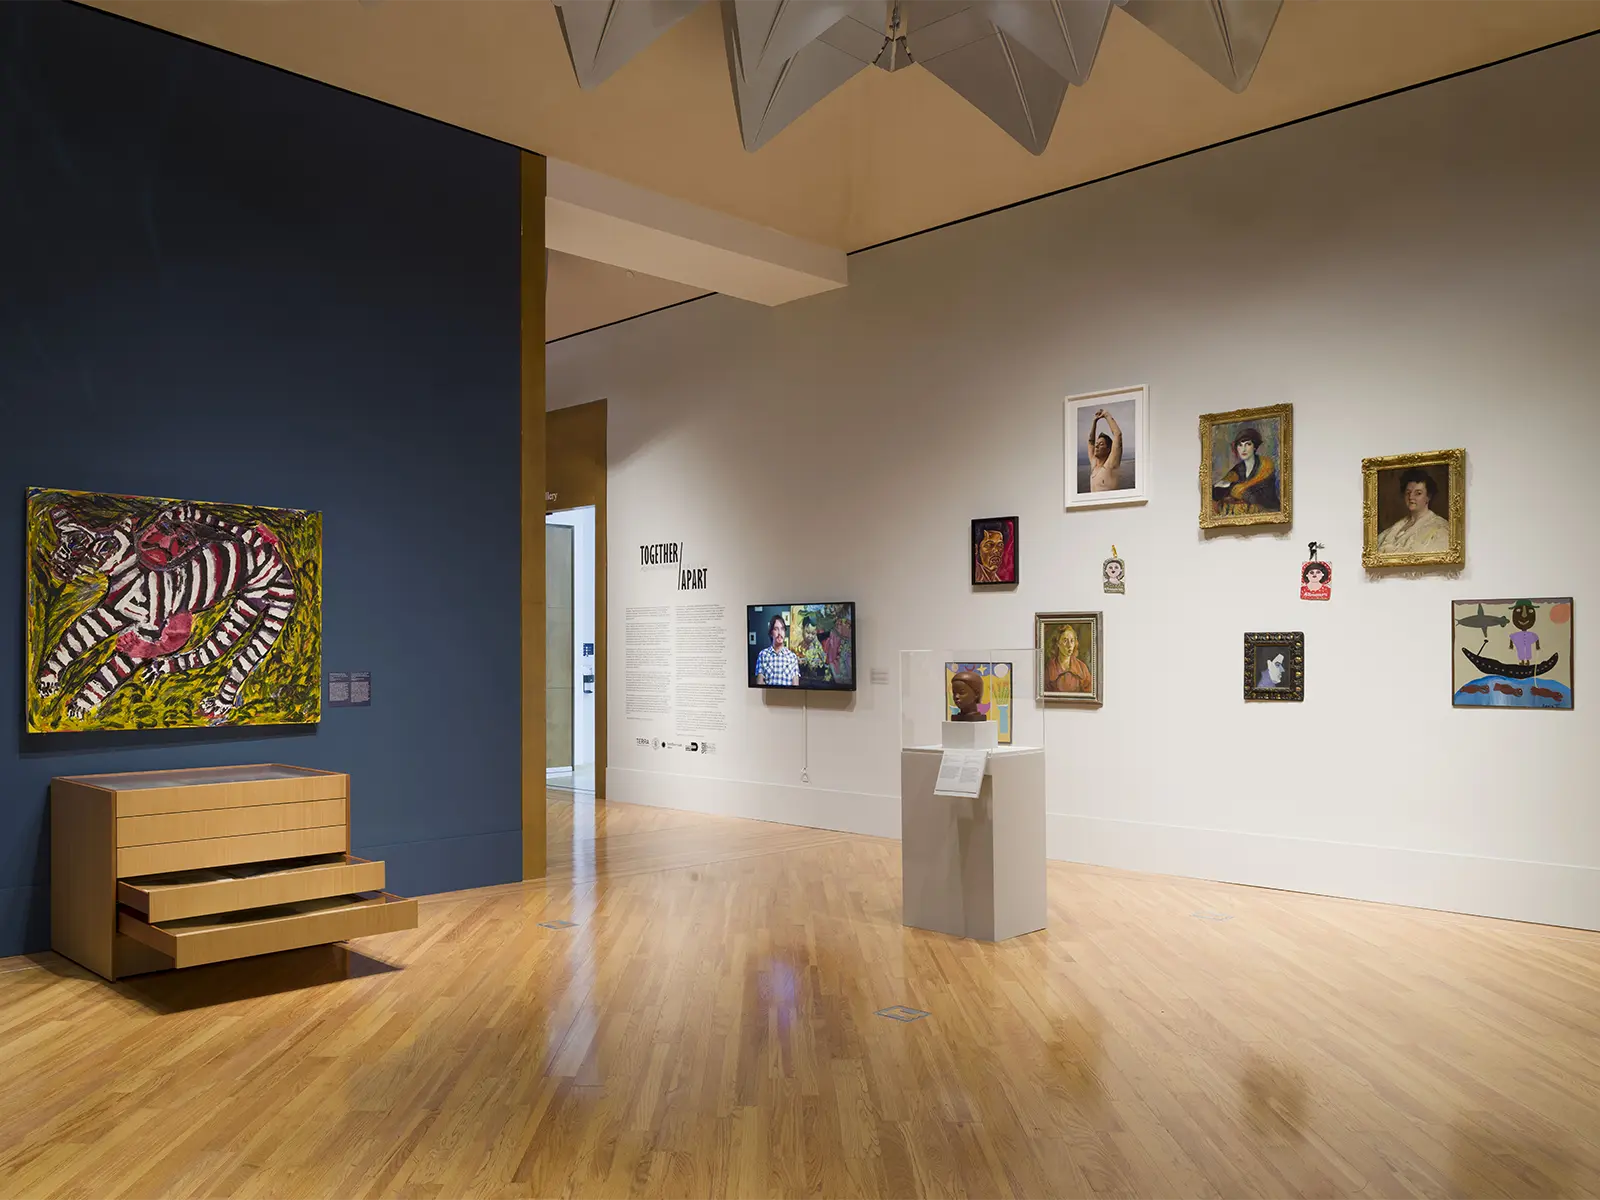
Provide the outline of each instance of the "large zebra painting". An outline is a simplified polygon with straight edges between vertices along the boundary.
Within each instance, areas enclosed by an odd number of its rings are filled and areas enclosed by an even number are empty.
[[[29,732],[317,722],[321,705],[321,513],[30,488],[27,500],[28,561],[26,710]]]

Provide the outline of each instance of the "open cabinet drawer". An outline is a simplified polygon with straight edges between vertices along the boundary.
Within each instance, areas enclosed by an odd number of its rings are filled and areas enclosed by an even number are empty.
[[[383,861],[370,861],[345,854],[244,864],[122,879],[117,884],[117,902],[138,912],[151,924],[208,914],[224,913],[321,898],[384,890],[385,870]]]
[[[224,914],[198,916],[155,924],[124,908],[118,912],[118,931],[166,955],[178,968],[415,928],[417,923],[417,901],[382,893],[372,896],[343,895]]]

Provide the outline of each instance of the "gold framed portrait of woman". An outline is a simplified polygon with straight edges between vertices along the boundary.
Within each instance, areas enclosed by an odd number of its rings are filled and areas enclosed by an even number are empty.
[[[1036,700],[1095,706],[1102,704],[1102,612],[1061,612],[1035,614],[1035,658]]]
[[[1292,523],[1293,491],[1293,452],[1292,405],[1284,404],[1201,415],[1199,422],[1201,461],[1199,475],[1201,528]]]
[[[1429,565],[1464,565],[1465,550],[1465,449],[1437,451],[1363,459],[1363,565],[1370,568]]]

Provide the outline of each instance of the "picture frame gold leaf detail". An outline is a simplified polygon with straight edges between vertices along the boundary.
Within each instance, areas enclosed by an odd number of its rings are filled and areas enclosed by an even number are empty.
[[[1370,569],[1440,565],[1461,566],[1465,563],[1466,450],[1456,449],[1363,458],[1363,566]],[[1428,497],[1421,521],[1416,518],[1406,491],[1420,488]],[[1441,475],[1444,481],[1444,497],[1437,495]]]
[[[1280,404],[1201,415],[1199,419],[1200,462],[1199,475],[1200,525],[1202,529],[1293,524],[1293,404]],[[1255,437],[1249,456],[1242,458],[1237,448],[1252,433]]]

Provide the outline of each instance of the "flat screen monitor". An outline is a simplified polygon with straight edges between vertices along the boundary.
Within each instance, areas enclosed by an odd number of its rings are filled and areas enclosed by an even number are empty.
[[[855,691],[856,648],[854,638],[854,602],[754,604],[748,607],[748,683],[751,688],[791,688],[838,691]]]

